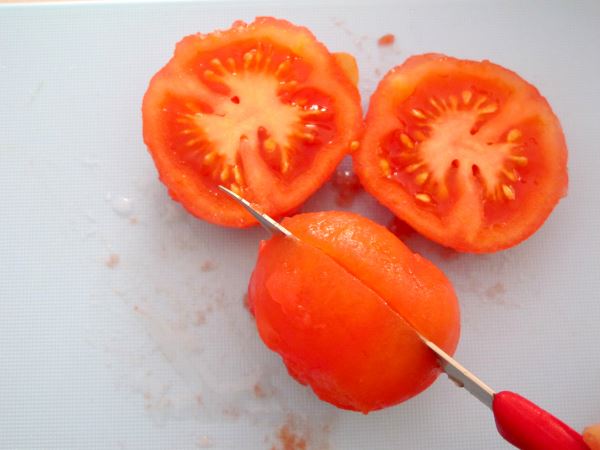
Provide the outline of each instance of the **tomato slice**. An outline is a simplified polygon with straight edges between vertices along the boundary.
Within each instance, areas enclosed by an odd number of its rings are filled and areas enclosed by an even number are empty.
[[[488,61],[481,62],[461,60],[437,54],[410,57],[404,64],[393,69],[383,79],[372,97],[366,120],[366,128],[360,148],[354,155],[355,169],[365,189],[417,231],[440,244],[462,251],[473,252],[492,252],[513,246],[530,236],[541,226],[566,191],[567,183],[567,149],[560,124],[547,102],[534,87],[515,73]]]
[[[208,221],[226,226],[243,227],[255,224],[254,220],[244,209],[217,189],[220,184],[240,194],[270,215],[280,216],[298,207],[327,180],[343,156],[358,145],[356,140],[361,127],[360,99],[356,87],[349,78],[355,75],[347,57],[335,57],[305,28],[274,18],[262,17],[249,24],[235,22],[230,30],[188,36],[178,43],[173,58],[153,78],[143,100],[143,124],[144,138],[159,172],[171,195],[193,214]]]
[[[276,237],[261,243],[258,260],[250,282],[248,297],[260,335],[267,346],[281,355],[291,375],[303,384],[309,384],[320,398],[342,408],[360,411],[365,413],[402,402],[424,390],[437,378],[441,371],[435,356],[419,339],[413,327],[452,355],[456,348],[460,331],[460,323],[458,303],[450,282],[434,265],[413,253],[389,231],[369,220],[352,213],[331,211],[297,215],[284,220],[283,225],[292,231],[298,240]]]

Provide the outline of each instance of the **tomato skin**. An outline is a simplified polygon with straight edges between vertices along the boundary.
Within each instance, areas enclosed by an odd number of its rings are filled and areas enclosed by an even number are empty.
[[[371,98],[365,129],[359,150],[353,154],[354,168],[364,188],[397,216],[427,238],[459,251],[477,253],[493,252],[514,246],[531,236],[546,220],[560,199],[565,196],[568,184],[566,143],[559,121],[546,100],[537,89],[514,72],[488,61],[468,61],[437,54],[426,54],[412,57],[386,74]],[[523,144],[526,166],[516,168],[522,173],[514,184],[507,182],[512,190],[513,201],[491,199],[480,187],[470,190],[468,181],[459,186],[451,183],[471,177],[470,168],[460,166],[459,170],[449,169],[450,197],[444,209],[425,205],[414,197],[420,188],[411,178],[420,172],[408,174],[400,168],[390,176],[382,173],[379,158],[386,145],[385,138],[403,127],[409,133],[414,131],[414,123],[419,119],[409,120],[399,112],[403,107],[419,100],[433,109],[427,102],[429,93],[435,99],[452,94],[452,87],[469,84],[475,87],[481,84],[499,104],[499,111],[491,114],[489,121],[471,133],[485,142],[501,142],[513,125],[511,115],[518,116],[513,121],[524,131]],[[510,101],[513,109],[503,110],[504,104]],[[434,82],[438,83],[437,91],[431,91]],[[415,140],[414,144],[417,149],[421,143]],[[460,99],[461,89],[455,94]]]
[[[281,223],[303,241],[319,249],[332,258],[354,276],[384,299],[391,308],[425,336],[434,342],[449,354],[453,354],[457,347],[460,331],[460,312],[454,289],[444,274],[432,263],[418,254],[414,253],[399,239],[386,228],[370,220],[355,213],[337,211],[302,214],[286,219]]]
[[[178,43],[173,58],[152,79],[144,98],[142,107],[144,140],[156,165],[160,179],[167,187],[172,198],[180,203],[196,217],[220,225],[239,228],[255,225],[256,221],[241,206],[217,189],[220,180],[210,180],[196,168],[184,162],[180,154],[184,146],[174,130],[177,126],[175,114],[182,114],[174,105],[183,104],[192,90],[185,86],[188,79],[198,77],[199,58],[216,52],[225,60],[230,48],[236,58],[240,59],[239,45],[249,46],[248,42],[262,42],[287,52],[298,60],[299,93],[311,89],[329,97],[332,105],[329,127],[331,136],[307,152],[304,147],[291,142],[291,148],[303,160],[296,171],[294,164],[286,176],[273,171],[257,147],[240,146],[239,154],[242,158],[243,175],[248,186],[242,191],[244,197],[258,205],[260,209],[274,217],[282,216],[296,209],[330,177],[339,161],[350,151],[351,143],[358,139],[362,128],[362,116],[358,91],[350,78],[354,76],[351,65],[343,68],[338,64],[338,60],[307,28],[296,26],[287,21],[266,17],[260,17],[251,23],[236,22],[229,30],[187,36]],[[210,108],[196,91],[193,107],[210,115]],[[211,96],[226,95],[218,92],[218,86],[211,86],[216,90]],[[241,106],[246,104],[242,98]]]
[[[365,219],[350,213],[328,212],[303,214],[287,219],[283,222],[300,240],[276,237],[262,244],[256,266],[250,281],[248,297],[261,338],[270,349],[280,354],[291,375],[303,384],[309,384],[320,398],[339,407],[366,413],[402,402],[426,389],[441,372],[434,354],[424,345],[402,315],[406,315],[416,328],[452,354],[456,347],[459,330],[458,305],[449,282],[433,265],[414,255],[388,231]],[[441,283],[444,289],[438,290],[441,300],[430,299],[423,302],[430,305],[438,302],[439,309],[435,311],[420,308],[418,299],[395,295],[385,298],[379,289],[390,277],[375,285],[372,277],[386,272],[375,267],[362,278],[351,271],[365,269],[368,264],[378,266],[378,256],[396,268],[388,268],[390,276],[396,269],[411,273],[412,279],[400,276],[391,288],[407,288],[413,292],[439,289],[432,283]],[[360,225],[366,229],[345,240],[344,235]],[[368,236],[370,240],[362,246],[353,246]],[[397,241],[391,250],[385,246],[393,240]],[[361,256],[368,261],[364,265],[357,264]],[[351,255],[343,261],[340,255],[347,252]],[[430,314],[429,320],[419,316]],[[323,230],[332,231],[329,237]]]

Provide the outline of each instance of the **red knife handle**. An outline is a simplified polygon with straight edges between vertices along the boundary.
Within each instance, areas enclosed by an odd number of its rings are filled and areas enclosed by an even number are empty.
[[[495,393],[492,406],[497,428],[503,438],[521,450],[589,450],[581,435],[557,418],[520,395],[509,391]]]

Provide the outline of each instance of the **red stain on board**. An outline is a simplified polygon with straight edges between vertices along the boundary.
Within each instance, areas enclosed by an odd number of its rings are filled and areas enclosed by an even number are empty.
[[[335,201],[338,206],[344,207],[351,206],[356,196],[361,191],[361,185],[358,177],[350,170],[349,169],[337,170],[332,180],[332,186],[337,192]]]
[[[271,450],[306,450],[308,447],[307,440],[303,437],[298,434],[293,430],[289,424],[284,424],[279,430],[277,434],[278,444],[279,445],[273,446]]]
[[[395,40],[395,35],[391,34],[385,34],[378,39],[378,45],[381,46],[390,46],[394,44]]]
[[[203,311],[197,311],[196,314],[196,322],[195,320],[196,325],[202,325],[206,323],[206,313]]]
[[[263,387],[258,383],[256,383],[253,388],[253,391],[256,398],[265,398],[267,395]]]
[[[215,270],[217,266],[216,267],[216,263],[210,260],[206,260],[201,264],[200,269],[203,272],[209,272]]]
[[[440,247],[439,254],[442,259],[448,261],[456,259],[462,254],[453,249],[445,247]]]
[[[234,419],[238,419],[241,415],[241,413],[240,409],[234,406],[230,406],[223,409],[222,413],[223,415]]]
[[[120,256],[116,254],[110,254],[108,258],[105,262],[106,267],[113,269],[120,263]]]
[[[506,288],[505,287],[502,283],[499,282],[486,289],[485,294],[486,297],[491,300],[496,300],[506,292]]]
[[[195,313],[195,325],[199,326],[204,325],[207,321],[208,317],[213,311],[213,306],[209,305],[205,307],[205,308],[197,310]]]

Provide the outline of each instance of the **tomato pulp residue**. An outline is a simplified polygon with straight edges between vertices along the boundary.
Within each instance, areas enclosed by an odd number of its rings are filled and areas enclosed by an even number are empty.
[[[338,206],[346,207],[349,206],[353,203],[354,199],[361,189],[361,184],[356,175],[350,170],[347,169],[337,170],[333,178],[332,185],[337,193],[335,201]]]
[[[385,34],[378,39],[378,45],[381,46],[388,46],[392,45],[395,41],[395,35],[391,34]]]
[[[400,239],[403,240],[405,239],[414,233],[414,230],[405,222],[401,220],[396,217],[393,217],[387,226],[387,229]]]
[[[106,267],[113,269],[114,268],[119,264],[120,260],[120,259],[119,255],[115,254],[110,254],[108,258],[105,262]]]
[[[488,288],[485,292],[486,297],[490,299],[494,299],[500,296],[506,292],[506,290],[503,284],[501,283],[496,283],[496,284]]]
[[[278,432],[277,437],[279,441],[278,445],[273,446],[271,450],[306,450],[308,447],[307,440],[303,437],[299,435],[291,428],[289,424],[285,424],[280,428]]]
[[[266,397],[266,393],[262,386],[258,383],[256,383],[253,388],[253,391],[256,398],[264,398]]]
[[[204,261],[203,261],[200,267],[200,270],[203,272],[209,272],[215,270],[216,268],[217,267],[215,262],[211,260],[206,260]]]
[[[213,312],[213,307],[210,305],[206,307],[197,311],[196,312],[196,317],[195,324],[199,326],[203,325],[207,322],[207,318],[209,314]]]
[[[212,439],[210,437],[206,436],[202,436],[199,441],[198,443],[198,447],[203,448],[210,448],[214,447],[214,443]]]
[[[462,254],[455,250],[447,247],[441,247],[439,251],[439,254],[442,259],[447,261],[452,260],[453,260],[457,258]]]

